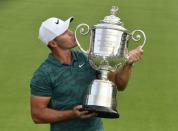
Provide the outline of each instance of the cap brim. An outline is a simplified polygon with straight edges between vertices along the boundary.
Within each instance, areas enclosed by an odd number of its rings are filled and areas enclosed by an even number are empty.
[[[72,17],[69,17],[68,19],[71,23],[74,19],[73,15]]]
[[[74,19],[74,17],[70,17],[64,22],[68,25],[69,27],[69,25]]]
[[[65,26],[64,32],[68,29],[70,24],[74,19],[74,17],[70,17],[63,23],[65,23],[64,28]]]

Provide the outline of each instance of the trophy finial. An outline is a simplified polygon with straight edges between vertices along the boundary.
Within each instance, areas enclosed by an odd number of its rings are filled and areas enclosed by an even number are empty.
[[[115,24],[123,26],[123,24],[120,19],[121,18],[117,17],[117,13],[119,9],[118,6],[112,6],[111,11],[110,9],[111,15],[107,16],[105,16],[104,20],[101,21],[105,23]]]
[[[115,17],[119,9],[117,6],[112,6],[112,9],[110,10],[112,15],[115,15]]]

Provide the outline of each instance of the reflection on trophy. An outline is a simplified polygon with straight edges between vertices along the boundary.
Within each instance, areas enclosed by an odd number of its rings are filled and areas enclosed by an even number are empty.
[[[146,41],[146,37],[143,31],[139,30],[134,30],[133,32],[129,32],[128,30],[124,28],[124,26],[119,17],[116,16],[119,7],[113,6],[111,10],[111,14],[110,16],[106,16],[101,22],[90,29],[88,25],[86,24],[79,24],[76,29],[75,31],[75,35],[77,44],[82,52],[87,55],[87,56],[92,67],[100,72],[100,78],[96,79],[92,82],[85,100],[83,107],[83,109],[89,111],[98,113],[98,117],[109,118],[118,118],[119,116],[117,109],[117,103],[116,99],[117,93],[117,89],[116,85],[112,82],[108,80],[108,73],[112,71],[119,70],[126,61],[127,59],[127,55],[125,51],[124,50],[128,47],[128,43],[129,39],[133,39],[132,40],[137,42],[142,41],[143,43],[141,46],[142,49],[144,46]],[[90,31],[90,45],[88,51],[86,51],[82,48],[77,39],[77,31],[80,30],[80,34],[85,35],[89,33]],[[141,40],[141,36],[143,36],[143,39]]]

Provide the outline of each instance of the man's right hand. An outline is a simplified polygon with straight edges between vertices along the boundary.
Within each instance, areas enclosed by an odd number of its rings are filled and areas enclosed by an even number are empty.
[[[73,111],[77,118],[78,117],[82,119],[84,119],[97,116],[97,113],[91,113],[88,111],[82,111],[81,108],[82,110],[82,105],[77,105],[79,106],[75,106],[73,109]]]
[[[81,111],[82,107],[83,106],[77,106],[72,109],[74,110],[64,110],[66,111],[57,110],[50,108],[48,108],[48,104],[51,98],[52,97],[35,96],[31,96],[31,113],[33,121],[37,124],[42,123],[50,123],[59,122],[71,119],[78,117],[79,118],[88,118],[96,116],[96,113],[90,113],[87,111]]]

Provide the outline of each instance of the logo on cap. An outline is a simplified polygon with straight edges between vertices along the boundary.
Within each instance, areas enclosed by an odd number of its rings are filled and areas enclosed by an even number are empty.
[[[58,18],[56,24],[59,24],[59,20]]]

